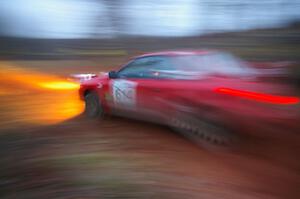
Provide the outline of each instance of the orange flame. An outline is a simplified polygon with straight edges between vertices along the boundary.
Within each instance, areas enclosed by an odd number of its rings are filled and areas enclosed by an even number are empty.
[[[58,123],[74,117],[83,111],[83,103],[79,100],[78,93],[79,83],[68,81],[59,77],[25,69],[13,66],[0,65],[0,108],[1,112],[0,117],[0,128],[3,127],[13,128],[19,125],[30,124],[45,125]]]
[[[52,81],[48,82],[43,82],[39,83],[39,87],[40,86],[43,88],[54,90],[75,90],[79,89],[79,85],[78,83],[63,81]]]

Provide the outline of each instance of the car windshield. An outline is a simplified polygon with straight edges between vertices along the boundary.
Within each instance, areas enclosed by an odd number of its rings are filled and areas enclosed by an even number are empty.
[[[255,71],[246,65],[247,64],[230,54],[224,53],[210,53],[212,54],[200,55],[185,55],[175,56],[171,58],[171,59],[174,64],[176,71],[180,71],[188,73],[197,73],[198,75],[203,74],[209,74],[213,73],[215,74],[238,75],[247,75],[251,74]]]

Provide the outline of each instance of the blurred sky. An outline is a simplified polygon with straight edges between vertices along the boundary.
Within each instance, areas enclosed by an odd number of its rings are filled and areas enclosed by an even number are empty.
[[[136,35],[173,36],[195,35],[212,32],[231,31],[255,28],[274,27],[283,25],[296,20],[300,20],[300,0],[142,0],[119,0],[122,4],[115,12],[109,13],[108,4],[100,0],[2,0],[0,3],[0,34],[23,37],[52,38],[73,38],[96,37],[109,37],[113,36],[117,33]],[[113,15],[113,20],[119,20],[121,25],[117,30],[111,22],[112,18]]]

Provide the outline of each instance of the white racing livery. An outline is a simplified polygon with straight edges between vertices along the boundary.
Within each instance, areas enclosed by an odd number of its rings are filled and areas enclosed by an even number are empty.
[[[134,109],[136,106],[136,88],[137,84],[136,83],[132,81],[125,80],[119,79],[121,80],[113,80],[111,84],[112,92],[113,99],[115,107],[125,107],[130,109]]]

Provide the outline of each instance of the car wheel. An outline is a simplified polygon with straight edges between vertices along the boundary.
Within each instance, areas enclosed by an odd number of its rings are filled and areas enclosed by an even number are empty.
[[[100,100],[98,95],[94,92],[89,92],[85,97],[85,115],[89,118],[103,118],[104,114],[103,108],[102,108],[101,104],[101,100]]]
[[[173,118],[171,118],[170,125],[173,130],[181,134],[197,144],[205,148],[211,149],[222,148],[227,148],[231,145],[236,141],[236,137],[231,133],[227,129],[221,125],[217,123],[203,119],[200,119],[190,115],[182,113],[178,114],[175,114]]]

